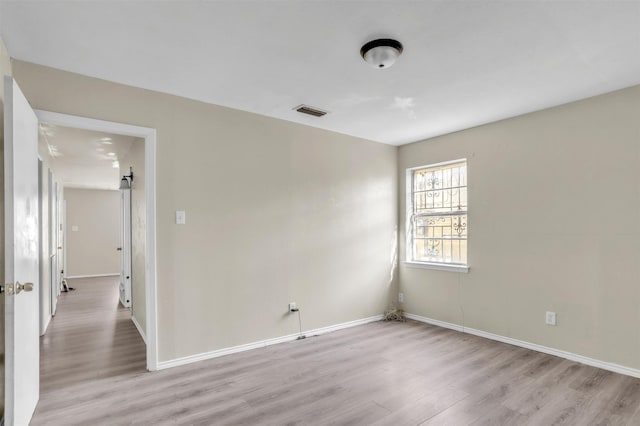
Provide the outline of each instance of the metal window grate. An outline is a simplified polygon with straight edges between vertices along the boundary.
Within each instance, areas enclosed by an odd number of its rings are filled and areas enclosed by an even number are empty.
[[[452,162],[410,170],[411,190],[409,201],[409,211],[411,215],[409,222],[411,239],[409,248],[415,261],[461,265],[467,265],[467,165],[466,160]]]

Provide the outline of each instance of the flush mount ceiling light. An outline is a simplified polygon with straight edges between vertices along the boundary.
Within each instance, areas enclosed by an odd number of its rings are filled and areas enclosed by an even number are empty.
[[[362,46],[360,53],[364,60],[372,66],[379,69],[387,68],[393,65],[402,52],[403,48],[402,44],[396,40],[390,39],[377,39],[368,42]]]

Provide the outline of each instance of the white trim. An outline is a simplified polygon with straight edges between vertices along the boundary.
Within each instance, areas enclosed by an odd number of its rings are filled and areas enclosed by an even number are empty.
[[[43,268],[48,267],[49,253],[48,247],[43,247],[44,237],[45,231],[43,227],[44,222],[43,218],[44,194],[44,182],[45,164],[39,153],[38,155],[38,213],[39,217],[38,232],[38,239],[39,257],[38,270],[39,281],[38,292],[39,304],[38,308],[39,316],[39,335],[42,336],[46,333],[46,329],[50,320],[50,315],[43,313],[46,287],[44,284],[44,279]],[[42,255],[45,250],[47,255]]]
[[[131,319],[137,329],[145,344],[147,343],[145,332],[143,330],[141,326],[134,315],[133,316],[132,314]]]
[[[528,342],[499,335],[484,331],[466,327],[429,318],[409,313],[403,314],[407,318],[426,323],[474,335],[492,340],[501,342],[556,356],[609,371],[638,378],[640,378],[640,370],[604,361],[591,358],[573,353]]]
[[[221,349],[199,354],[188,356],[166,361],[162,361],[158,363],[158,369],[160,370],[184,365],[196,362],[231,354],[264,347],[276,344],[288,342],[296,340],[301,335],[298,333],[289,335],[226,348]],[[305,336],[313,336],[327,333],[372,322],[383,320],[383,314],[370,317],[307,331],[302,334]]]
[[[150,129],[150,133],[145,138],[145,181],[146,225],[146,253],[145,286],[146,320],[147,364],[147,370],[152,371],[158,370],[158,348],[157,309],[157,283],[156,278],[157,274],[156,219],[156,129]]]
[[[146,261],[145,278],[147,341],[147,370],[153,371],[158,369],[157,318],[157,284],[156,280],[157,272],[156,225],[156,129],[71,115],[39,110],[34,110],[40,121],[56,125],[145,138],[145,191],[146,213]]]
[[[413,268],[426,269],[446,271],[465,273],[469,273],[469,266],[465,265],[450,264],[438,263],[422,262],[410,261],[404,261],[403,264],[408,267]]]
[[[146,137],[154,129],[121,123],[107,121],[78,116],[53,112],[34,109],[36,115],[40,121],[56,125],[96,131],[138,137]]]
[[[464,332],[466,329],[459,325],[442,321],[405,312],[404,315],[405,318],[412,319],[421,322],[445,328],[450,329],[455,331]]]
[[[45,318],[43,325],[43,327],[40,334],[41,337],[45,335],[52,318],[51,319],[51,315],[46,315]]]
[[[84,275],[79,275],[67,276],[64,278],[69,279],[88,278],[108,277],[114,276],[118,276],[121,274],[117,273],[106,273],[108,274],[104,274]]]
[[[406,169],[408,171],[412,171],[427,168],[439,167],[443,166],[462,162],[466,162],[468,160],[465,158],[461,158],[455,160],[445,161],[437,163],[427,165],[417,166]]]
[[[63,185],[61,190],[62,194],[62,215],[61,226],[60,228],[62,232],[62,243],[63,251],[62,249],[63,263],[63,268],[62,266],[63,274],[63,278],[67,278],[66,274],[68,269],[67,260],[67,202],[64,195],[64,187]]]

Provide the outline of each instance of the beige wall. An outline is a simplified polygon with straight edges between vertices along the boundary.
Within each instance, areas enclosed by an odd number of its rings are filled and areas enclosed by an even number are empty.
[[[145,179],[145,144],[143,139],[134,141],[127,155],[119,161],[121,167],[120,174],[124,176],[129,174],[129,168],[133,167],[134,179],[131,186],[131,202],[132,266],[132,304],[131,309],[132,315],[146,334],[146,296],[145,292],[146,236],[145,228],[146,224]]]
[[[120,245],[120,192],[112,190],[103,190],[64,188],[64,198],[66,202],[66,221],[67,267],[66,276],[84,276],[114,274],[120,274],[120,252],[116,250]],[[72,230],[74,226],[78,226],[77,231]]]
[[[157,128],[157,262],[159,343],[159,357],[162,361],[298,332],[297,316],[286,314],[287,302],[294,301],[300,305],[304,329],[328,326],[380,314],[386,308],[393,283],[392,276],[397,216],[396,148],[275,119],[126,86],[17,61],[13,70],[28,99],[35,108]],[[186,210],[186,225],[175,225],[175,210]]]
[[[4,75],[11,76],[12,74],[12,70],[11,61],[3,41],[0,37],[0,76],[3,80],[0,89],[0,112],[3,113],[0,117],[0,140],[4,142]],[[4,149],[3,143],[0,149]]]
[[[525,341],[535,343],[634,368],[640,368],[640,220],[640,85],[628,89],[417,143],[400,147],[398,160],[400,217],[400,229],[405,230],[405,169],[460,158],[468,159],[469,205],[469,274],[464,274],[400,267],[400,287],[405,295],[405,308],[408,312]],[[545,311],[557,311],[558,325],[554,327],[545,325]],[[404,261],[404,238],[400,238],[400,259]]]

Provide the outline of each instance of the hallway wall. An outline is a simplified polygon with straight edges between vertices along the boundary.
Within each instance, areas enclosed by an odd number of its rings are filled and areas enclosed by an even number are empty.
[[[120,245],[120,191],[65,188],[64,195],[67,205],[66,235],[67,241],[67,277],[120,274],[120,252],[116,250]]]
[[[134,173],[134,179],[131,185],[131,240],[132,303],[131,308],[132,316],[146,335],[146,303],[145,284],[146,246],[146,210],[145,187],[145,142],[141,140],[133,143],[127,155],[120,160],[120,176],[128,175],[131,166]]]

